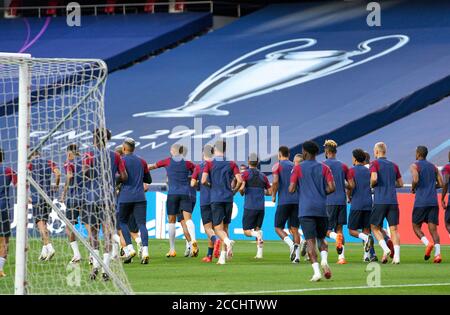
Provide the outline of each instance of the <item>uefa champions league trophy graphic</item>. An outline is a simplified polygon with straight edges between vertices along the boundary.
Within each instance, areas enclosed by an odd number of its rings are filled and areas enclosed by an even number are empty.
[[[404,46],[410,39],[404,35],[390,35],[369,39],[358,44],[358,49],[353,51],[331,50],[299,51],[317,44],[317,40],[310,38],[300,38],[279,42],[259,48],[236,59],[214,73],[201,83],[190,95],[184,105],[173,109],[135,113],[133,117],[191,117],[205,115],[227,116],[229,112],[220,108],[224,105],[283,89],[349,69],[386,55]],[[397,40],[396,44],[389,48],[360,60],[353,60],[358,56],[366,55],[372,50],[369,44],[389,39]],[[250,57],[273,48],[294,43],[301,43],[301,45],[291,48],[279,50],[266,54],[264,59],[245,62]]]

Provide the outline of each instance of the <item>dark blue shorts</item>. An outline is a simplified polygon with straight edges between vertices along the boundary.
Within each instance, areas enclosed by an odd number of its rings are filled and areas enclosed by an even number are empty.
[[[192,208],[192,203],[191,198],[187,195],[180,195],[170,194],[168,195],[167,196],[167,214],[170,215],[177,215],[181,214],[182,211],[184,211],[192,213],[193,209]]]
[[[10,221],[9,210],[7,209],[0,209],[0,237],[10,237],[11,235]]]
[[[304,238],[307,240],[316,238],[319,239],[324,239],[326,236],[328,228],[328,217],[323,217],[305,216],[300,218],[300,224],[303,234]]]
[[[274,224],[276,228],[280,228],[284,229],[287,222],[289,229],[290,227],[297,228],[300,226],[298,214],[299,209],[298,208],[298,204],[286,204],[282,205],[278,205],[276,211],[275,216],[275,220]]]
[[[217,226],[221,224],[222,222],[225,224],[229,224],[231,221],[233,202],[213,202],[215,203],[211,203],[212,217],[213,226]]]
[[[66,216],[69,221],[74,225],[78,223],[78,219],[81,218],[81,222],[84,224],[89,224],[89,217],[87,212],[85,209],[84,211],[82,207],[75,207],[71,208],[67,208],[66,211]]]
[[[427,207],[415,207],[413,210],[412,218],[412,222],[415,224],[430,223],[438,225],[439,223],[439,207],[437,206],[429,206]]]
[[[211,204],[207,205],[200,206],[201,214],[202,221],[203,225],[210,223],[212,223],[212,215]]]
[[[33,204],[32,208],[33,212],[33,216],[35,220],[36,223],[40,221],[45,221],[46,223],[49,219],[49,216],[52,210],[51,206],[47,203],[43,201],[35,204]]]
[[[89,204],[85,207],[85,211],[82,211],[82,220],[84,224],[99,226],[103,224],[105,219],[104,205],[98,204]]]
[[[394,226],[399,224],[399,209],[397,204],[375,204],[371,213],[370,224],[380,227],[382,227],[384,219],[387,219],[389,225]]]
[[[142,201],[138,202],[119,203],[119,220],[120,224],[126,224],[128,225],[130,220],[130,216],[133,215],[135,223],[138,227],[146,224],[146,217],[147,201]],[[132,232],[134,231],[129,230]]]
[[[249,230],[257,228],[261,228],[263,223],[265,212],[264,210],[246,209],[244,209],[244,212],[242,222],[242,226],[244,230]]]
[[[347,206],[345,205],[328,205],[326,207],[328,218],[328,230],[332,231],[336,229],[338,225],[346,225],[347,223]]]
[[[192,214],[195,208],[196,202],[196,200],[191,198],[191,209],[189,210],[184,210],[180,212],[177,216],[177,221],[180,222],[184,220],[184,217],[183,212],[187,212]]]
[[[370,229],[370,225],[371,211],[365,210],[351,210],[350,212],[348,224],[348,229],[355,230],[357,230]]]
[[[133,213],[132,212],[129,216],[128,223],[128,227],[129,231],[133,233],[137,233],[139,232],[139,228],[137,224]],[[119,219],[119,213],[117,210],[116,215],[116,228],[117,230],[121,230]]]

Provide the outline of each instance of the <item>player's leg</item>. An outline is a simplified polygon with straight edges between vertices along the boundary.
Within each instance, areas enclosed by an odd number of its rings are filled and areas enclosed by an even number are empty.
[[[204,205],[200,207],[201,213],[202,222],[204,227],[205,233],[207,234],[209,242],[208,243],[208,248],[207,255],[201,260],[204,262],[211,262],[213,254],[217,259],[220,254],[220,239],[215,235],[212,222],[212,214],[210,205]]]
[[[196,234],[195,227],[194,223],[192,219],[192,215],[194,203],[192,202],[191,198],[187,197],[181,201],[181,205],[180,206],[182,210],[183,218],[185,222],[188,232],[190,236],[190,240],[192,249],[191,253],[193,257],[197,257],[198,255],[199,250],[196,238]]]
[[[232,248],[234,243],[229,237],[227,231],[228,225],[231,221],[232,203],[224,202],[218,202],[216,203],[212,203],[211,206],[213,219],[213,223],[215,234],[219,237],[222,242],[222,250],[219,259],[218,264],[225,264],[225,258],[231,259],[233,254]],[[224,250],[226,250],[226,255],[224,255]]]
[[[422,225],[426,220],[428,208],[426,207],[414,207],[412,215],[412,227],[415,234],[421,241],[424,244],[425,248],[425,252],[424,259],[427,260],[430,258],[430,255],[434,247],[433,243],[430,243],[428,239],[425,235],[422,230]]]
[[[382,263],[384,264],[388,262],[388,257],[391,253],[391,251],[387,245],[382,232],[382,227],[384,219],[386,215],[386,205],[375,205],[371,213],[370,220],[371,229],[380,246],[383,250],[383,254]]]
[[[325,240],[328,229],[328,225],[329,226],[327,217],[315,217],[314,219],[316,223],[316,235],[318,242],[318,246],[321,257],[321,261],[320,263],[325,279],[331,279],[331,270],[328,264],[328,245],[326,239]]]
[[[180,214],[180,195],[170,195],[170,193],[167,197],[166,207],[167,211],[168,219],[169,246],[170,246],[169,251],[166,255],[167,258],[172,257],[176,257],[175,243],[176,231],[176,227],[177,215]]]
[[[353,210],[350,212],[348,224],[349,234],[352,236],[362,240],[364,245],[364,253],[363,260],[367,262],[370,260],[369,253],[371,247],[373,247],[373,238],[370,234],[370,229],[369,218],[370,212],[368,211]]]
[[[8,213],[8,209],[0,209],[0,220],[1,218],[0,227],[0,278],[7,276],[4,272],[4,266],[6,262],[8,251],[9,238],[11,234],[10,223],[10,221]]]
[[[264,247],[263,234],[262,226],[264,221],[265,211],[263,210],[257,210],[258,212],[255,224],[254,232],[255,230],[257,234],[256,239],[257,237],[257,253],[255,257],[257,259],[262,259],[263,257],[263,245]]]
[[[338,264],[346,264],[345,255],[345,239],[343,235],[343,226],[347,224],[347,210],[345,205],[340,205],[336,207],[337,209],[337,219],[336,230],[337,236],[336,240],[338,244],[341,243],[341,252],[338,257]]]
[[[77,263],[81,261],[81,256],[76,238],[74,233],[67,227],[66,228],[66,234],[67,234],[70,245],[71,248],[73,252],[73,256],[70,262],[71,263]],[[73,225],[77,224],[79,216],[80,216],[80,210],[78,207],[74,207],[73,204],[72,205],[67,212],[67,218],[70,222]]]
[[[242,221],[242,226],[244,231],[244,235],[248,237],[253,237],[257,239],[256,245],[257,247],[257,254],[254,258],[261,258],[257,256],[260,251],[259,249],[260,241],[262,241],[262,233],[263,232],[256,228],[258,228],[259,215],[259,210],[248,209],[244,209],[244,213]],[[262,257],[262,250],[260,255],[258,255]]]
[[[391,205],[388,207],[388,211],[386,217],[388,223],[391,236],[393,244],[394,244],[394,255],[392,263],[395,264],[399,264],[400,262],[400,236],[398,231],[399,217],[399,210],[398,205]]]
[[[445,222],[447,231],[449,234],[449,238],[450,236],[450,203],[447,207],[446,211],[445,212]]]
[[[298,209],[298,204],[290,204],[288,212],[288,221],[287,221],[291,235],[293,236],[294,244],[295,257],[292,263],[300,263],[300,257],[304,257],[306,254],[306,243],[301,237],[299,230],[300,222],[299,224]]]
[[[137,246],[137,249],[138,255],[141,259],[142,257],[142,240],[139,232],[140,230],[135,218],[134,213],[135,212],[131,212],[128,221],[128,229],[129,229],[132,240],[134,240]]]
[[[310,281],[319,281],[321,278],[321,273],[317,257],[316,246],[317,248],[316,239],[317,235],[316,224],[316,220],[312,217],[300,217],[300,223],[303,233],[305,239],[307,243],[307,248],[313,270],[313,276]]]
[[[435,207],[430,207],[429,210],[427,220],[428,224],[428,228],[433,240],[434,244],[434,263],[441,263],[442,260],[440,250],[440,237],[437,229],[439,224],[439,207],[437,206]]]
[[[341,255],[342,252],[342,248],[343,244],[342,243],[343,239],[342,234],[338,233],[337,232],[339,208],[339,206],[330,205],[326,207],[326,208],[328,216],[328,225],[327,236],[336,241],[335,244],[338,255]]]
[[[47,224],[51,210],[51,207],[44,202],[36,204],[33,208],[35,220],[38,230],[40,234],[43,246],[39,258],[41,260],[47,261],[51,259],[55,255],[55,251],[51,243],[50,238],[49,232],[47,226]]]
[[[288,221],[289,217],[288,205],[278,205],[275,214],[275,221],[274,219],[275,230],[278,236],[288,245],[290,253],[290,258],[292,262],[295,258],[295,252],[296,248],[294,246],[294,240],[286,233],[284,229]]]
[[[133,215],[139,228],[140,233],[142,241],[142,251],[141,264],[148,264],[149,260],[148,241],[148,232],[146,226],[146,217],[147,201],[141,201],[143,202],[138,202],[134,203]]]
[[[126,262],[130,262],[132,258],[136,255],[136,251],[134,249],[131,239],[131,235],[128,227],[129,215],[133,212],[134,208],[134,203],[119,203],[119,222],[122,234],[126,244],[127,245],[123,248],[124,252],[124,258]]]
[[[177,215],[177,220],[181,225],[185,239],[186,246],[185,248],[184,257],[190,257],[191,255],[191,238],[185,221],[182,212]]]

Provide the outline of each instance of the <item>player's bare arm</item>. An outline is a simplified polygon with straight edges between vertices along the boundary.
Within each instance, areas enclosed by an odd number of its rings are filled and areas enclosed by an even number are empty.
[[[410,171],[412,176],[411,191],[413,193],[415,193],[419,180],[419,176],[417,168],[417,165],[413,163],[410,167]]]

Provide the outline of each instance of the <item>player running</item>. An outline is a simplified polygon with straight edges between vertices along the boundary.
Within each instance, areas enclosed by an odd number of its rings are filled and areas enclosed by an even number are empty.
[[[443,186],[442,177],[437,167],[433,164],[426,160],[428,153],[427,147],[419,145],[416,149],[416,161],[410,167],[412,178],[412,183],[411,192],[415,195],[415,199],[412,218],[412,223],[413,229],[416,235],[426,247],[425,252],[424,259],[429,260],[433,248],[435,249],[434,258],[434,263],[441,263],[440,244],[440,238],[437,229],[439,222],[439,208],[437,196],[437,189]],[[424,234],[421,229],[423,223],[427,223],[429,231],[432,237],[434,244],[430,243]]]
[[[302,149],[304,161],[298,165],[294,166],[290,180],[289,192],[294,193],[298,186],[299,196],[299,218],[303,233],[307,243],[308,253],[311,261],[314,274],[310,281],[315,282],[321,280],[322,276],[319,267],[316,250],[318,244],[321,256],[321,266],[323,270],[325,278],[331,278],[331,271],[327,261],[328,257],[328,245],[325,238],[327,233],[328,223],[328,218],[326,208],[326,196],[335,191],[335,185],[332,173],[329,167],[322,163],[316,162],[316,156],[319,151],[318,145],[312,141],[307,141],[302,144]]]
[[[50,196],[59,189],[61,173],[55,162],[41,157],[39,150],[35,150],[32,154],[30,163],[28,165],[28,169],[31,173],[31,175],[34,180],[42,189],[47,196]],[[52,210],[51,205],[48,204],[32,185],[30,185],[31,199],[33,206],[33,215],[41,237],[43,245],[39,259],[43,261],[50,261],[55,254],[55,251],[51,243],[47,223],[49,219],[49,216]],[[55,177],[55,186],[52,187],[51,180],[52,182],[52,173]]]
[[[347,189],[348,171],[348,166],[340,161],[336,159],[337,151],[337,143],[333,140],[326,140],[324,144],[326,160],[323,162],[331,169],[335,182],[336,188],[335,192],[327,196],[328,229],[327,236],[328,236],[336,241],[336,248],[338,255],[338,264],[346,264],[344,252],[345,250],[344,246],[345,242],[343,235],[343,226],[347,224],[346,187]]]
[[[0,148],[0,278],[6,277],[4,270],[4,266],[6,262],[8,251],[9,239],[11,235],[10,218],[10,213],[12,210],[13,202],[12,204],[13,195],[10,189],[11,184],[15,186],[17,183],[17,176],[15,172],[9,167],[3,166],[4,154]]]
[[[85,182],[84,178],[82,160],[76,144],[71,144],[67,146],[66,153],[67,159],[64,166],[66,177],[63,193],[60,200],[65,203],[67,209],[66,212],[66,216],[72,225],[77,224],[80,217],[82,223],[85,224],[87,230],[89,231],[89,226],[88,217],[83,209],[84,208],[85,192],[84,186]],[[81,261],[81,256],[75,234],[66,226],[66,233],[73,252],[73,256],[69,263],[77,263]]]
[[[198,246],[195,237],[195,227],[191,218],[193,209],[192,208],[192,202],[190,196],[190,189],[189,174],[195,170],[195,164],[190,161],[186,161],[182,154],[182,146],[179,144],[172,144],[170,151],[171,157],[161,160],[154,164],[149,165],[149,170],[152,170],[163,167],[166,169],[168,180],[167,211],[169,224],[169,241],[170,247],[169,251],[166,255],[166,257],[176,257],[175,243],[176,231],[176,227],[175,226],[178,214],[183,214],[190,235],[193,236],[192,243],[192,256],[198,256]]]
[[[125,181],[128,176],[123,162],[119,154],[106,148],[107,141],[111,139],[111,132],[105,128],[98,128],[94,131],[93,138],[93,146],[91,151],[86,154],[83,160],[83,172],[85,176],[86,185],[86,201],[87,221],[89,224],[89,239],[96,255],[100,257],[99,244],[99,233],[101,227],[104,238],[104,244],[103,263],[109,267],[111,258],[112,242],[112,236],[113,232],[107,222],[115,215],[105,211],[113,211],[105,202],[105,200],[114,200],[115,192],[115,180],[117,175],[120,181]],[[92,259],[92,263],[93,267],[90,276],[90,280],[95,280],[100,270],[100,263],[96,259]],[[111,170],[104,169],[104,164],[102,156],[109,156]],[[104,183],[105,171],[111,171],[110,183]],[[105,282],[109,280],[109,275],[102,269],[102,278]]]
[[[128,226],[130,216],[132,213],[139,228],[142,241],[142,251],[141,264],[148,264],[149,260],[148,243],[148,232],[146,226],[146,217],[147,203],[143,183],[151,184],[152,179],[147,166],[147,162],[135,154],[135,141],[131,138],[126,138],[123,143],[123,161],[128,177],[122,184],[118,198],[119,208],[119,221],[122,233],[127,246],[124,249],[126,259],[132,258],[137,254],[132,244],[130,232]]]
[[[399,216],[399,210],[396,189],[403,187],[403,181],[398,166],[386,158],[387,146],[382,142],[377,142],[374,147],[374,154],[376,158],[371,164],[370,168],[371,176],[371,186],[374,190],[374,199],[370,222],[372,231],[384,253],[382,259],[383,265],[387,262],[391,252],[384,239],[382,229],[384,219],[387,219],[394,248],[394,255],[392,264],[400,264],[400,237],[398,232]]]
[[[201,184],[206,185],[211,188],[211,201],[212,219],[215,232],[222,242],[222,250],[217,264],[226,264],[226,258],[231,259],[233,254],[233,247],[234,241],[229,239],[228,229],[231,219],[233,204],[233,196],[239,189],[242,182],[242,178],[238,168],[235,162],[226,160],[224,155],[226,150],[226,141],[220,140],[215,143],[214,150],[214,159],[211,161],[207,161],[202,173]],[[231,186],[232,179],[236,179],[236,183],[233,190]]]
[[[206,256],[201,261],[208,263],[212,261],[212,257],[218,258],[220,253],[220,246],[221,242],[219,238],[215,235],[212,223],[212,215],[210,195],[210,188],[204,185],[199,185],[199,178],[203,172],[206,163],[212,160],[213,157],[214,147],[208,144],[203,147],[203,160],[200,164],[196,165],[191,181],[191,187],[199,187],[200,191],[200,206],[202,221],[204,228],[209,240],[208,245],[208,251]]]
[[[116,183],[116,229],[117,233],[113,237],[114,242],[112,250],[113,250],[112,258],[114,259],[119,257],[119,253],[122,258],[125,254],[123,248],[127,246],[120,227],[119,216],[119,207],[118,198],[120,190],[122,184],[120,181]],[[139,234],[139,228],[132,212],[129,217],[128,226],[130,233],[132,239],[136,242],[139,259],[142,257],[142,241]],[[124,146],[120,145],[115,148],[115,152],[119,154],[122,159],[123,155],[123,147]],[[123,263],[127,264],[132,262],[132,259],[125,259]],[[144,191],[148,190],[147,189],[147,184],[144,183]],[[118,248],[120,245],[120,253]]]
[[[352,151],[352,161],[354,166],[348,170],[348,185],[347,196],[351,205],[348,226],[350,235],[360,239],[364,242],[364,261],[370,261],[369,251],[373,246],[374,241],[370,229],[370,219],[372,207],[372,198],[370,184],[370,171],[364,166],[366,155],[362,149],[356,149]]]
[[[272,200],[275,204],[278,195],[278,199],[277,208],[275,214],[275,230],[278,236],[289,246],[290,252],[290,258],[293,263],[298,263],[300,260],[300,248],[301,238],[298,230],[299,226],[298,207],[298,192],[289,193],[289,186],[291,173],[294,166],[294,163],[289,160],[289,148],[285,146],[280,146],[278,152],[278,162],[273,166],[272,171],[273,182],[272,183]],[[284,230],[287,222],[290,233],[293,237],[293,241],[291,238]]]
[[[441,196],[441,204],[443,208],[445,211],[445,218],[446,228],[448,232],[450,238],[450,197],[447,203],[445,199],[449,191],[450,173],[450,150],[448,154],[448,159],[449,163],[448,163],[443,167],[442,172],[443,182],[443,186]]]
[[[242,175],[243,182],[239,190],[241,195],[245,195],[244,206],[244,211],[242,223],[244,234],[249,237],[256,237],[257,252],[255,259],[263,259],[263,232],[262,228],[265,212],[265,195],[272,195],[271,186],[266,176],[257,169],[259,161],[257,154],[253,153],[249,155],[248,162],[249,168]]]

